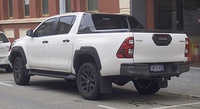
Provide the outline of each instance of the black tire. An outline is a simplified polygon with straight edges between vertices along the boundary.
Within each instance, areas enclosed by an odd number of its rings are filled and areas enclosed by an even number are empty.
[[[27,71],[28,72],[23,61],[21,57],[17,57],[14,61],[13,68],[13,72],[15,83],[19,85],[27,85],[28,84],[30,80],[30,76],[26,75]]]
[[[79,92],[84,99],[91,100],[95,100],[100,98],[101,96],[100,90],[99,79],[99,75],[97,70],[95,66],[93,65],[95,64],[90,63],[86,63],[82,65],[79,70],[77,76],[77,85]]]
[[[5,71],[9,73],[13,72],[13,70],[10,65],[9,66],[5,68]]]
[[[159,89],[158,82],[152,80],[148,80],[138,79],[140,80],[133,81],[135,86],[135,87],[139,93],[144,94],[153,94],[159,91],[160,87]]]

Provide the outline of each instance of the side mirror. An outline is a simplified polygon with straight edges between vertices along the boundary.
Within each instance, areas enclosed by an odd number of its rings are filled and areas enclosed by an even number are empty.
[[[33,34],[33,30],[28,30],[26,33],[27,36],[31,36],[32,38]]]

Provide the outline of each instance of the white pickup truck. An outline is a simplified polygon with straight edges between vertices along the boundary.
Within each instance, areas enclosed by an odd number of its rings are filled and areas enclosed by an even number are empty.
[[[159,31],[147,30],[138,22],[138,20],[131,16],[125,15],[95,13],[79,12],[68,13],[51,17],[40,24],[36,29],[27,31],[27,37],[22,38],[17,40],[13,43],[9,58],[9,60],[13,68],[14,79],[17,85],[26,85],[30,82],[30,77],[36,75],[55,77],[67,80],[72,80],[76,81],[79,92],[83,98],[92,100],[100,98],[102,94],[112,93],[112,83],[122,86],[131,81],[132,81],[139,92],[143,94],[152,94],[157,92],[160,88],[164,88],[168,86],[168,81],[174,76],[178,76],[184,72],[186,72],[190,69],[188,61],[189,49],[189,40],[184,33],[179,33]]]

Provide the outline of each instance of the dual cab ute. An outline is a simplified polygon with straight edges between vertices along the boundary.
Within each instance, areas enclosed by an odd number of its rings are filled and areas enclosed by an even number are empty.
[[[36,29],[27,31],[27,37],[16,40],[13,44],[9,58],[11,64],[12,64],[15,83],[21,85],[28,85],[31,76],[37,75],[61,78],[68,80],[72,80],[76,81],[79,92],[83,98],[92,100],[100,98],[102,94],[112,93],[112,83],[122,86],[131,81],[132,81],[139,92],[143,94],[152,94],[157,92],[160,88],[164,88],[168,86],[168,80],[174,76],[178,76],[184,72],[189,71],[188,57],[189,51],[189,40],[184,33],[178,33],[159,31],[147,30],[142,26],[138,20],[131,16],[125,15],[95,13],[80,12],[68,13],[61,15],[57,15],[49,18],[40,24]]]

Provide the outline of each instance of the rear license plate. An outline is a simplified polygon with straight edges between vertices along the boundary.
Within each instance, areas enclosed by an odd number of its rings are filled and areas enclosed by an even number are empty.
[[[164,65],[160,65],[154,64],[155,65],[150,65],[150,71],[153,72],[164,72],[165,70]]]

